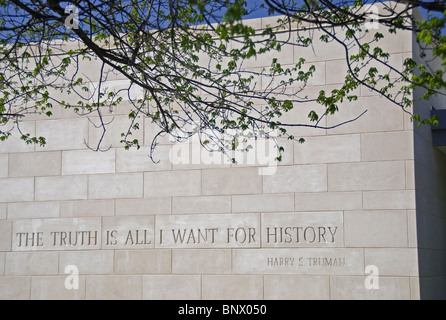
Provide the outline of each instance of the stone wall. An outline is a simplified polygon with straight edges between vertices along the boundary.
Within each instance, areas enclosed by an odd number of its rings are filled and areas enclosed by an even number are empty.
[[[338,115],[325,117],[322,124],[329,126],[352,118],[368,110],[358,121],[331,129],[294,128],[292,134],[306,138],[306,143],[283,141],[285,149],[284,159],[271,174],[262,174],[258,165],[208,164],[203,162],[175,163],[169,155],[174,145],[165,139],[154,155],[161,163],[155,164],[147,157],[154,132],[149,119],[139,119],[142,129],[135,133],[144,144],[143,149],[126,151],[119,143],[121,133],[128,125],[128,107],[118,107],[105,117],[111,121],[103,144],[113,146],[107,152],[94,152],[86,149],[84,141],[94,144],[100,137],[96,118],[79,117],[66,110],[56,108],[51,119],[36,115],[21,126],[48,139],[45,148],[24,144],[15,136],[0,145],[0,299],[361,299],[420,299],[419,277],[444,274],[424,267],[417,259],[429,258],[433,250],[418,250],[420,244],[434,238],[417,235],[422,228],[425,234],[437,227],[444,238],[444,210],[428,211],[429,202],[419,207],[426,193],[437,193],[441,204],[441,185],[431,183],[442,166],[424,164],[425,151],[417,151],[419,146],[431,149],[429,142],[416,144],[426,136],[414,132],[410,117],[397,107],[362,86],[357,91],[359,100],[341,105]],[[276,56],[292,66],[301,56],[318,69],[305,91],[311,99],[322,89],[330,91],[342,82],[346,72],[345,53],[339,45],[316,43],[314,50],[287,46]],[[412,55],[412,34],[389,35],[384,32],[383,46],[395,66],[402,67],[403,59]],[[288,121],[308,122],[307,113],[318,106],[311,103],[296,107],[286,115]],[[100,63],[92,60],[83,69],[94,82]],[[268,65],[271,57],[266,56],[246,67],[257,68]],[[67,281],[73,277],[79,271],[79,289],[73,289]],[[260,27],[273,22],[270,17],[249,22]],[[379,288],[366,286],[370,276],[378,276]],[[444,250],[436,239],[425,247]],[[108,80],[109,85],[119,87],[124,79]],[[436,159],[445,159],[435,151]]]

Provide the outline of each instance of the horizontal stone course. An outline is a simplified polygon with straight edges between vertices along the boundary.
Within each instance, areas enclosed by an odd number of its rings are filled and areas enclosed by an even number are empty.
[[[14,153],[9,155],[9,177],[22,177],[45,176],[52,176],[61,174],[61,151],[52,151],[50,152],[19,153]]]

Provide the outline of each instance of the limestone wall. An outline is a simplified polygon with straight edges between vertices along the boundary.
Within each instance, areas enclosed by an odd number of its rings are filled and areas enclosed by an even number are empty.
[[[142,129],[135,133],[144,144],[143,149],[126,151],[119,143],[121,133],[128,124],[128,107],[117,108],[105,118],[112,120],[103,144],[113,146],[107,152],[93,152],[86,149],[84,141],[94,144],[100,137],[96,118],[79,117],[68,111],[55,108],[53,118],[33,117],[23,124],[30,132],[47,137],[48,145],[43,148],[18,142],[17,135],[0,145],[0,299],[123,299],[420,299],[416,202],[415,168],[422,165],[414,157],[414,131],[408,115],[388,101],[362,87],[357,90],[359,100],[341,105],[338,115],[324,118],[326,126],[353,118],[367,109],[367,113],[355,122],[329,130],[302,128],[293,129],[293,134],[307,138],[305,143],[284,141],[284,161],[270,174],[260,174],[258,165],[206,164],[202,162],[174,163],[168,155],[174,146],[167,140],[154,153],[161,163],[154,165],[147,156],[154,131],[148,119],[138,119]],[[318,68],[305,91],[311,98],[322,89],[330,91],[342,82],[346,72],[345,53],[337,44],[315,44],[315,49],[284,48],[277,57],[292,65],[302,56]],[[401,67],[404,59],[412,55],[412,37],[409,32],[395,36],[385,34],[384,46],[391,54],[390,60]],[[288,121],[308,122],[307,114],[315,105],[308,104],[294,108],[286,117]],[[86,67],[93,82],[100,63],[93,60]],[[70,289],[69,277],[74,275],[73,270],[79,271],[79,289]],[[367,288],[368,275],[379,275],[379,288]],[[252,62],[251,69],[269,65],[270,61],[266,58]],[[269,18],[251,22],[263,26],[273,21]],[[124,79],[109,80],[110,87]]]

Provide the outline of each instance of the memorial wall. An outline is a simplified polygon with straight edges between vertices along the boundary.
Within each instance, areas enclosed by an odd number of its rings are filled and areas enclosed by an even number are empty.
[[[130,104],[125,103],[108,111],[104,118],[109,124],[102,143],[112,148],[103,152],[95,152],[86,148],[85,142],[95,145],[103,133],[96,127],[100,120],[94,116],[82,117],[54,105],[52,118],[38,115],[28,117],[21,126],[31,133],[48,138],[46,147],[24,144],[16,134],[0,145],[0,299],[330,299],[399,299],[446,298],[446,156],[431,144],[430,127],[417,128],[400,108],[361,85],[356,91],[359,100],[341,104],[338,113],[325,117],[320,124],[328,126],[354,118],[366,110],[365,114],[355,121],[332,129],[293,128],[291,133],[307,140],[303,143],[283,139],[283,162],[277,163],[267,157],[272,148],[268,141],[259,141],[250,158],[234,165],[202,149],[195,140],[180,145],[163,138],[153,155],[160,163],[153,163],[148,156],[156,129],[148,118],[137,118],[141,128],[133,134],[145,145],[139,150],[126,150],[119,142],[128,125]],[[315,43],[313,48],[283,47],[281,52],[275,54],[283,64],[294,65],[301,56],[317,68],[304,91],[310,99],[317,97],[320,90],[330,91],[343,83],[347,70],[344,48],[334,43]],[[415,40],[410,32],[393,35],[383,30],[385,36],[381,46],[391,54],[389,59],[396,68],[402,68],[404,59],[418,55]],[[287,122],[309,123],[308,114],[312,109],[323,111],[323,107],[311,103],[296,107],[285,115]],[[98,60],[83,63],[80,71],[88,76],[94,86],[101,65]],[[271,56],[267,54],[249,62],[248,69],[270,66]],[[248,22],[260,29],[274,22],[274,18],[261,18]],[[105,83],[111,88],[118,88],[127,82],[117,75]],[[419,112],[429,112],[428,103],[415,102]]]

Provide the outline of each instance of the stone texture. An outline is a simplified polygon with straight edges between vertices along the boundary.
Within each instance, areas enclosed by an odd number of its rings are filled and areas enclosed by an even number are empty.
[[[8,176],[8,154],[0,154],[0,178],[7,178]]]
[[[193,171],[149,172],[144,173],[144,197],[148,198],[157,197],[180,196],[196,196],[201,194],[201,172],[197,170],[191,170]]]
[[[365,251],[365,265],[373,265],[377,267],[380,275],[383,276],[418,276],[418,258],[416,249],[400,248],[367,248]]]
[[[87,176],[60,176],[56,177],[42,177],[36,178],[35,186],[36,190],[36,197],[35,197],[37,201],[60,200],[68,200],[87,199]]]
[[[0,219],[6,219],[7,215],[7,204],[0,204]]]
[[[65,201],[61,202],[61,217],[77,217],[100,216],[110,216],[114,215],[115,207],[113,198],[110,200],[92,200],[70,201]]]
[[[98,118],[91,118],[92,122],[88,122],[88,137],[90,145],[94,148],[100,143],[101,149],[104,150],[108,149],[109,147],[116,148],[124,147],[125,144],[120,142],[125,138],[121,136],[122,133],[126,134],[131,126],[133,125],[127,114],[126,116],[118,116],[114,117],[108,116],[104,116],[102,120],[104,122],[106,129],[106,134],[103,138],[103,129],[101,126],[101,120]],[[137,139],[141,145],[143,142],[143,133],[141,129],[139,130],[132,130],[132,134],[127,138],[131,141]],[[137,119],[141,124],[142,129],[142,120]]]
[[[6,153],[27,152],[32,152],[35,150],[35,146],[32,144],[27,144],[22,140],[20,139],[21,135],[18,131],[16,127],[12,128],[12,126],[7,128],[2,128],[2,131],[7,131],[11,130],[11,136],[7,139],[1,143],[0,153]],[[24,122],[20,124],[20,129],[25,133],[29,133],[31,136],[35,136],[36,133],[35,128],[35,122]]]
[[[4,276],[5,272],[5,259],[6,261],[5,253],[1,252],[0,253],[0,276]]]
[[[407,246],[407,225],[406,212],[399,210],[391,210],[387,211],[370,211],[344,212],[344,223],[345,245],[349,247],[402,247]]]
[[[30,201],[34,201],[34,178],[9,178],[7,179],[0,179],[0,190],[3,190],[0,194],[0,202],[9,202]]]
[[[367,289],[364,284],[365,282],[366,276],[334,276],[330,278],[330,298],[334,300],[394,300],[407,300],[411,298],[410,293],[410,281],[408,277],[379,277],[379,289]]]
[[[370,190],[380,190],[405,189],[405,176],[406,174],[404,162],[396,161],[392,161],[390,162],[366,162],[347,164],[328,164],[328,191],[347,191]]]
[[[262,189],[262,176],[258,174],[257,168],[229,168],[227,169],[206,169],[202,171],[202,191],[203,195],[220,195],[261,193]]]
[[[201,275],[149,275],[147,276],[143,276],[143,299],[148,300],[196,300],[201,299]]]
[[[56,252],[10,252],[6,254],[5,275],[17,276],[36,275],[58,275],[59,271],[58,260],[58,253]]]
[[[62,152],[62,174],[65,175],[91,174],[110,173],[115,173],[115,151],[116,150],[112,149],[104,152],[95,152],[91,150],[86,150],[66,151]]]
[[[161,198],[156,198],[134,199],[116,199],[116,215],[119,216],[152,215],[171,214],[172,209],[171,198],[167,197],[163,197]]]
[[[153,153],[153,160],[149,157],[151,151],[149,147],[143,147],[138,150],[136,148],[132,148],[128,150],[121,148],[116,148],[116,172],[128,172],[151,171],[170,170],[171,166],[169,159],[169,152],[170,146],[157,146]]]
[[[59,120],[45,120],[36,122],[36,132],[37,136],[47,137],[46,140],[45,150],[60,150],[81,149],[85,149],[85,142],[88,138],[88,119],[84,118],[79,119]]]
[[[170,250],[118,250],[115,252],[116,270],[116,274],[128,274],[126,275],[137,274],[145,275],[152,274],[171,274],[171,254]]]
[[[363,209],[367,210],[384,209],[416,209],[415,196],[415,190],[399,190],[395,191],[393,190],[391,191],[369,191],[363,193]]]
[[[220,213],[227,213],[231,212],[231,196],[201,196],[199,197],[174,197],[172,200],[172,214],[194,214],[201,213],[205,214]]]
[[[31,294],[30,299],[33,300],[85,300],[85,276],[79,276],[78,289],[67,289],[64,284],[68,275],[62,276],[36,276],[32,277],[31,284]]]
[[[18,153],[10,154],[9,159],[9,177],[22,177],[45,176],[60,175],[61,171],[61,151],[55,151],[53,152],[45,152],[23,153]]]
[[[30,299],[31,277],[15,276],[10,276],[6,277],[0,277],[0,299],[5,300],[26,300]]]
[[[362,161],[396,160],[413,159],[414,155],[413,144],[413,133],[409,131],[402,131],[398,132],[372,133],[366,133],[361,135],[361,155]]]
[[[259,275],[248,275],[250,276],[242,275],[204,275],[202,282],[202,300],[259,300],[263,299],[264,286],[263,285],[263,276]]]
[[[8,203],[8,219],[23,219],[30,218],[28,219],[37,218],[55,218],[60,217],[60,202],[33,202],[29,203]]]
[[[197,249],[182,249],[180,250],[172,250],[172,274],[229,274],[231,271],[231,249],[209,249],[205,250]]]
[[[316,192],[314,193],[295,193],[295,211],[319,211],[342,210],[362,210],[362,192]]]
[[[12,234],[12,222],[10,221],[0,221],[0,251],[9,251],[11,250]]]
[[[330,297],[330,290],[329,277],[325,276],[288,275],[266,275],[265,277],[264,300],[328,300]]]
[[[263,177],[263,191],[266,193],[275,193],[298,192],[322,192],[327,191],[327,169],[326,165],[304,165],[300,166],[286,166],[277,168],[277,172],[273,175]]]
[[[131,276],[121,275],[117,276],[111,275],[95,275],[86,277],[86,300],[133,300],[142,298],[142,276]],[[127,289],[131,287],[131,291]]]
[[[104,250],[102,251],[92,251],[70,252],[60,252],[59,257],[59,269],[61,273],[64,272],[66,267],[72,265],[76,266],[78,268],[79,274],[83,275],[92,274],[114,274],[114,255],[113,251]]]
[[[263,194],[261,195],[236,195],[232,196],[232,212],[269,212],[294,211],[294,194]]]
[[[89,176],[88,185],[88,195],[89,199],[102,199],[125,198],[137,198],[143,196],[143,173],[122,173],[120,174],[96,175]]]
[[[335,136],[322,136],[306,138],[306,142],[302,144],[295,142],[294,155],[294,163],[297,164],[333,163],[340,162],[357,162],[361,160],[360,135],[337,135]]]

